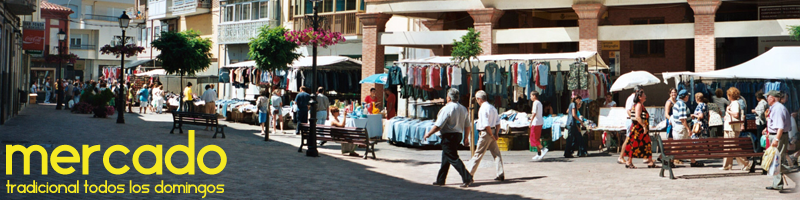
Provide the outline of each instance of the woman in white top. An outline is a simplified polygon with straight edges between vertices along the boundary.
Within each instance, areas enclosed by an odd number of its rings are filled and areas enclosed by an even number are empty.
[[[724,130],[724,138],[738,138],[742,127],[745,113],[741,109],[738,100],[740,96],[740,92],[736,87],[732,87],[728,89],[727,94],[730,104],[727,108],[725,112],[724,123],[723,122]],[[749,170],[750,165],[747,160],[743,157],[735,157],[738,163],[743,166],[742,170]],[[732,164],[733,160],[729,157],[725,157],[724,160],[722,170],[729,170],[732,168]],[[736,150],[734,149],[726,149],[729,150]]]
[[[256,101],[256,106],[258,109],[258,118],[261,129],[261,134],[265,135],[268,139],[268,135],[266,133],[266,121],[268,117],[269,109],[269,101],[267,97],[269,94],[269,90],[265,90],[260,93],[261,94]]]
[[[543,108],[542,103],[538,100],[539,92],[533,91],[530,96],[533,102],[532,111],[533,118],[532,118],[530,126],[529,142],[531,147],[536,147],[539,154],[531,159],[534,161],[540,161],[545,155],[548,151],[548,149],[544,148],[540,141],[543,123],[544,123],[542,115],[543,113]]]
[[[283,126],[283,114],[281,108],[282,110],[283,105],[282,103],[281,92],[279,89],[275,89],[271,98],[270,99],[271,105],[272,123],[272,127],[273,131],[277,131],[276,126],[280,125],[280,129],[282,133],[284,129]]]
[[[153,96],[153,100],[152,104],[157,114],[162,114],[164,100],[163,98],[163,94],[162,85],[159,85],[155,87],[152,92]]]
[[[325,123],[325,125],[343,128],[346,126],[346,120],[347,112],[344,113],[343,117],[340,118],[340,111],[336,106],[331,106],[327,109],[329,109],[329,114],[328,118]],[[357,145],[350,143],[341,143],[341,150],[342,154],[346,154],[350,156],[359,156],[359,154],[355,152]]]
[[[612,96],[611,93],[607,93],[606,92],[605,97],[604,107],[615,107],[617,105],[615,101],[612,100]]]

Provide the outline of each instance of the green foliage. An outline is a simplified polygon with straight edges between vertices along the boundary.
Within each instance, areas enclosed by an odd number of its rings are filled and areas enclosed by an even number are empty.
[[[82,102],[85,101],[92,105],[92,106],[99,107],[103,107],[107,106],[110,100],[115,97],[115,95],[110,89],[106,89],[96,94],[93,92],[95,88],[91,86],[88,86],[83,93],[80,98]]]
[[[483,53],[480,43],[483,42],[479,39],[481,32],[476,32],[473,28],[469,28],[467,34],[461,37],[461,41],[454,40],[451,56],[454,62],[461,63],[466,60],[469,64],[470,59],[475,58],[479,55]]]
[[[257,36],[250,39],[248,56],[255,61],[258,69],[270,71],[278,69],[286,69],[294,60],[298,59],[301,55],[293,51],[298,47],[298,45],[285,39],[286,28],[280,27],[272,27],[264,26],[259,28],[259,32]]]
[[[794,40],[800,40],[800,26],[788,26],[789,34]]]
[[[152,46],[161,51],[160,55],[156,59],[162,63],[162,67],[168,74],[193,75],[208,68],[211,63],[211,58],[212,54],[210,52],[212,43],[210,39],[200,37],[200,32],[195,30],[189,30],[182,32],[163,32],[160,38],[152,42]]]

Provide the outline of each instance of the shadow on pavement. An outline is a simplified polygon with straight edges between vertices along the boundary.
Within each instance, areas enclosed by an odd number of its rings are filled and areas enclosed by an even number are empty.
[[[678,176],[675,178],[684,179],[699,179],[720,178],[734,177],[753,176],[762,176],[762,174],[760,173],[752,173],[743,172],[739,173],[730,173],[710,174],[702,174],[686,175]]]
[[[82,164],[70,164],[77,172],[67,175],[60,175],[51,170],[49,175],[41,175],[41,157],[34,153],[31,157],[31,175],[23,175],[23,156],[17,152],[12,157],[13,175],[6,175],[5,179],[14,184],[29,184],[33,181],[63,184],[86,181],[90,184],[102,184],[106,181],[110,184],[151,184],[149,194],[37,194],[33,195],[4,193],[3,199],[58,198],[74,199],[78,198],[103,199],[196,199],[200,198],[223,199],[435,199],[527,199],[518,195],[507,195],[460,189],[452,187],[440,187],[417,183],[372,171],[370,167],[323,154],[319,157],[306,157],[304,153],[298,153],[296,147],[280,142],[264,142],[262,137],[252,134],[258,130],[248,130],[229,126],[225,130],[226,138],[210,139],[214,131],[202,131],[203,126],[186,126],[183,134],[169,134],[172,123],[167,116],[159,117],[146,116],[146,121],[134,114],[126,114],[126,124],[116,124],[116,116],[105,119],[92,119],[91,115],[73,114],[66,111],[57,111],[46,105],[32,105],[21,112],[25,114],[8,122],[11,126],[0,126],[0,141],[27,141],[35,144],[46,143],[71,145],[79,150],[81,145],[100,145],[102,153],[112,145],[122,145],[130,149],[129,153],[114,152],[108,162],[114,167],[129,166],[130,170],[120,175],[112,174],[105,169],[102,154],[96,153],[88,158],[89,175],[82,175]],[[200,149],[208,145],[217,145],[225,151],[227,162],[223,171],[212,176],[201,171],[196,160],[194,161],[195,175],[175,175],[164,166],[162,175],[143,175],[134,168],[132,161],[134,151],[142,145],[163,145],[163,152],[176,145],[187,145],[187,131],[195,129],[195,157]],[[152,191],[162,181],[166,184],[224,184],[224,193],[184,193],[158,194]],[[139,158],[140,165],[146,167],[155,166],[157,156],[146,151]],[[186,166],[190,161],[185,153],[176,153],[171,161],[176,168]],[[219,166],[222,158],[213,152],[204,156],[204,164],[209,167]],[[416,162],[399,160],[397,162]],[[513,181],[525,181],[521,178]]]
[[[525,177],[509,179],[505,179],[504,181],[484,180],[476,180],[472,185],[471,183],[470,187],[475,187],[489,185],[495,185],[510,184],[514,183],[525,182],[529,180],[533,180],[537,179],[546,178],[546,176],[536,176],[534,177]]]

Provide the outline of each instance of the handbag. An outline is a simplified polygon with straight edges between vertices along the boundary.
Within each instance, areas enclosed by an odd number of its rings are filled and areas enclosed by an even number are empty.
[[[695,134],[699,134],[702,130],[702,123],[700,122],[696,122],[698,123],[694,123],[692,130],[692,133]]]

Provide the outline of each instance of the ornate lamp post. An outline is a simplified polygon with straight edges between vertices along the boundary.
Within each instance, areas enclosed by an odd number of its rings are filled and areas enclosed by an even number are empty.
[[[120,85],[117,90],[117,96],[116,100],[117,110],[118,116],[117,123],[121,124],[125,124],[124,115],[125,102],[124,99],[124,93],[128,88],[124,88],[124,81],[123,77],[125,73],[124,72],[124,65],[125,55],[120,55],[121,61],[120,67],[121,65],[120,73],[118,77],[118,84]],[[121,41],[121,45],[125,45],[127,43],[126,36],[126,30],[129,26],[130,18],[126,13],[126,11],[123,11],[123,14],[119,17],[118,22],[119,20],[119,25],[122,31],[122,35],[120,39]]]
[[[56,81],[58,81],[62,79],[63,78],[62,73],[62,65],[64,56],[65,46],[64,44],[66,39],[66,34],[62,28],[57,34],[59,43],[58,47],[57,47],[59,59],[58,60],[58,66],[56,74]],[[63,91],[59,91],[62,86],[63,82],[64,81],[55,84],[59,86],[59,87],[55,89],[59,92],[57,92],[58,95],[56,96],[57,100],[56,110],[61,110],[64,96]]]
[[[312,76],[311,101],[309,102],[311,106],[310,113],[311,117],[309,121],[310,127],[310,132],[309,137],[307,137],[308,150],[306,155],[312,157],[318,157],[318,152],[316,142],[316,114],[317,110],[316,105],[318,103],[316,100],[316,93],[314,92],[317,88],[317,46],[318,46],[315,42],[312,46],[312,51],[313,55],[312,60]],[[318,4],[322,2],[322,0],[308,0],[313,3],[313,15],[311,21],[312,27],[314,32],[318,31],[321,20],[318,14]]]

